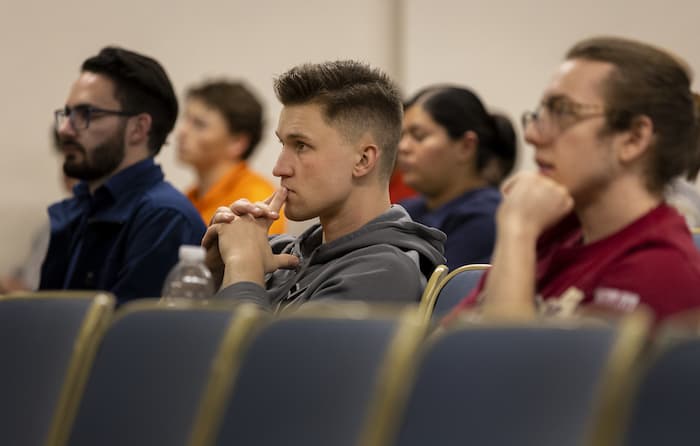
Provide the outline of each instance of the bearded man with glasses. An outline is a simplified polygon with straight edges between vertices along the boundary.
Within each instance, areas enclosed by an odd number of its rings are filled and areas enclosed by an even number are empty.
[[[534,146],[538,172],[525,172],[511,178],[503,187],[504,198],[497,214],[497,238],[491,269],[478,288],[463,300],[450,318],[464,308],[480,305],[486,318],[528,319],[543,314],[572,312],[581,305],[591,305],[625,313],[643,304],[653,310],[657,321],[684,310],[700,306],[700,255],[682,216],[664,202],[664,189],[676,176],[696,177],[700,163],[700,101],[690,90],[691,76],[684,62],[665,51],[640,42],[617,38],[594,38],[580,42],[570,50],[545,91],[539,107],[523,116],[525,139]]]
[[[178,259],[178,247],[183,244],[199,244],[206,228],[198,213],[186,197],[164,180],[163,172],[153,159],[157,155],[174,125],[178,111],[177,100],[168,76],[159,63],[153,59],[121,48],[107,47],[83,63],[80,75],[73,85],[63,108],[55,111],[55,120],[65,175],[82,180],[74,189],[74,197],[50,206],[51,236],[48,252],[43,264],[39,289],[72,289],[105,290],[114,293],[120,303],[134,298],[159,296],[165,276]]]

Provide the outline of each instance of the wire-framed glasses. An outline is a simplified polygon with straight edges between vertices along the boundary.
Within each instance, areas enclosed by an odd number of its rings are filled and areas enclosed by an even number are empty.
[[[551,139],[566,129],[580,122],[590,118],[604,116],[606,112],[604,106],[599,104],[585,104],[577,102],[562,96],[552,96],[542,101],[534,111],[525,111],[520,119],[524,129],[526,129],[528,125],[533,124],[540,135],[547,139]]]

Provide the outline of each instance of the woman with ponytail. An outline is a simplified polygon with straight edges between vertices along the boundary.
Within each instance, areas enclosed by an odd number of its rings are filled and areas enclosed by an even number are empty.
[[[513,168],[516,158],[516,137],[510,120],[503,116],[490,114],[476,94],[465,88],[449,86],[431,86],[420,91],[405,103],[402,137],[399,145],[398,165],[405,183],[420,193],[420,196],[401,202],[414,220],[439,229],[446,233],[445,255],[450,269],[464,264],[489,262],[493,248],[495,235],[494,215],[502,197],[497,187]]]

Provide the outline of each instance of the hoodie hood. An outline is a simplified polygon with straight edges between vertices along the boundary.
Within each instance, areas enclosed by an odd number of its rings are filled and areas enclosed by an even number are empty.
[[[393,205],[390,209],[357,230],[329,243],[321,244],[322,234],[322,227],[318,224],[306,230],[294,243],[291,252],[304,258],[310,257],[309,264],[325,263],[353,251],[370,246],[384,244],[393,246],[407,253],[414,252],[418,255],[420,270],[427,279],[431,275],[436,266],[445,263],[444,250],[445,234],[439,230],[414,222],[404,208],[399,205]]]

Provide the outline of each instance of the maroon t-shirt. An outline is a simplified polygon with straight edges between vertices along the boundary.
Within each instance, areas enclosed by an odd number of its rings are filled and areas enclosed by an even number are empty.
[[[574,287],[583,295],[580,305],[594,304],[628,312],[643,303],[654,311],[658,321],[678,312],[700,306],[700,251],[695,246],[685,221],[673,208],[662,204],[619,231],[605,238],[586,245],[582,244],[581,228],[575,214],[570,215],[544,233],[539,239],[537,245],[536,295],[545,301],[559,298]],[[460,309],[472,306],[485,284],[485,276],[478,287],[460,303],[449,319]]]

